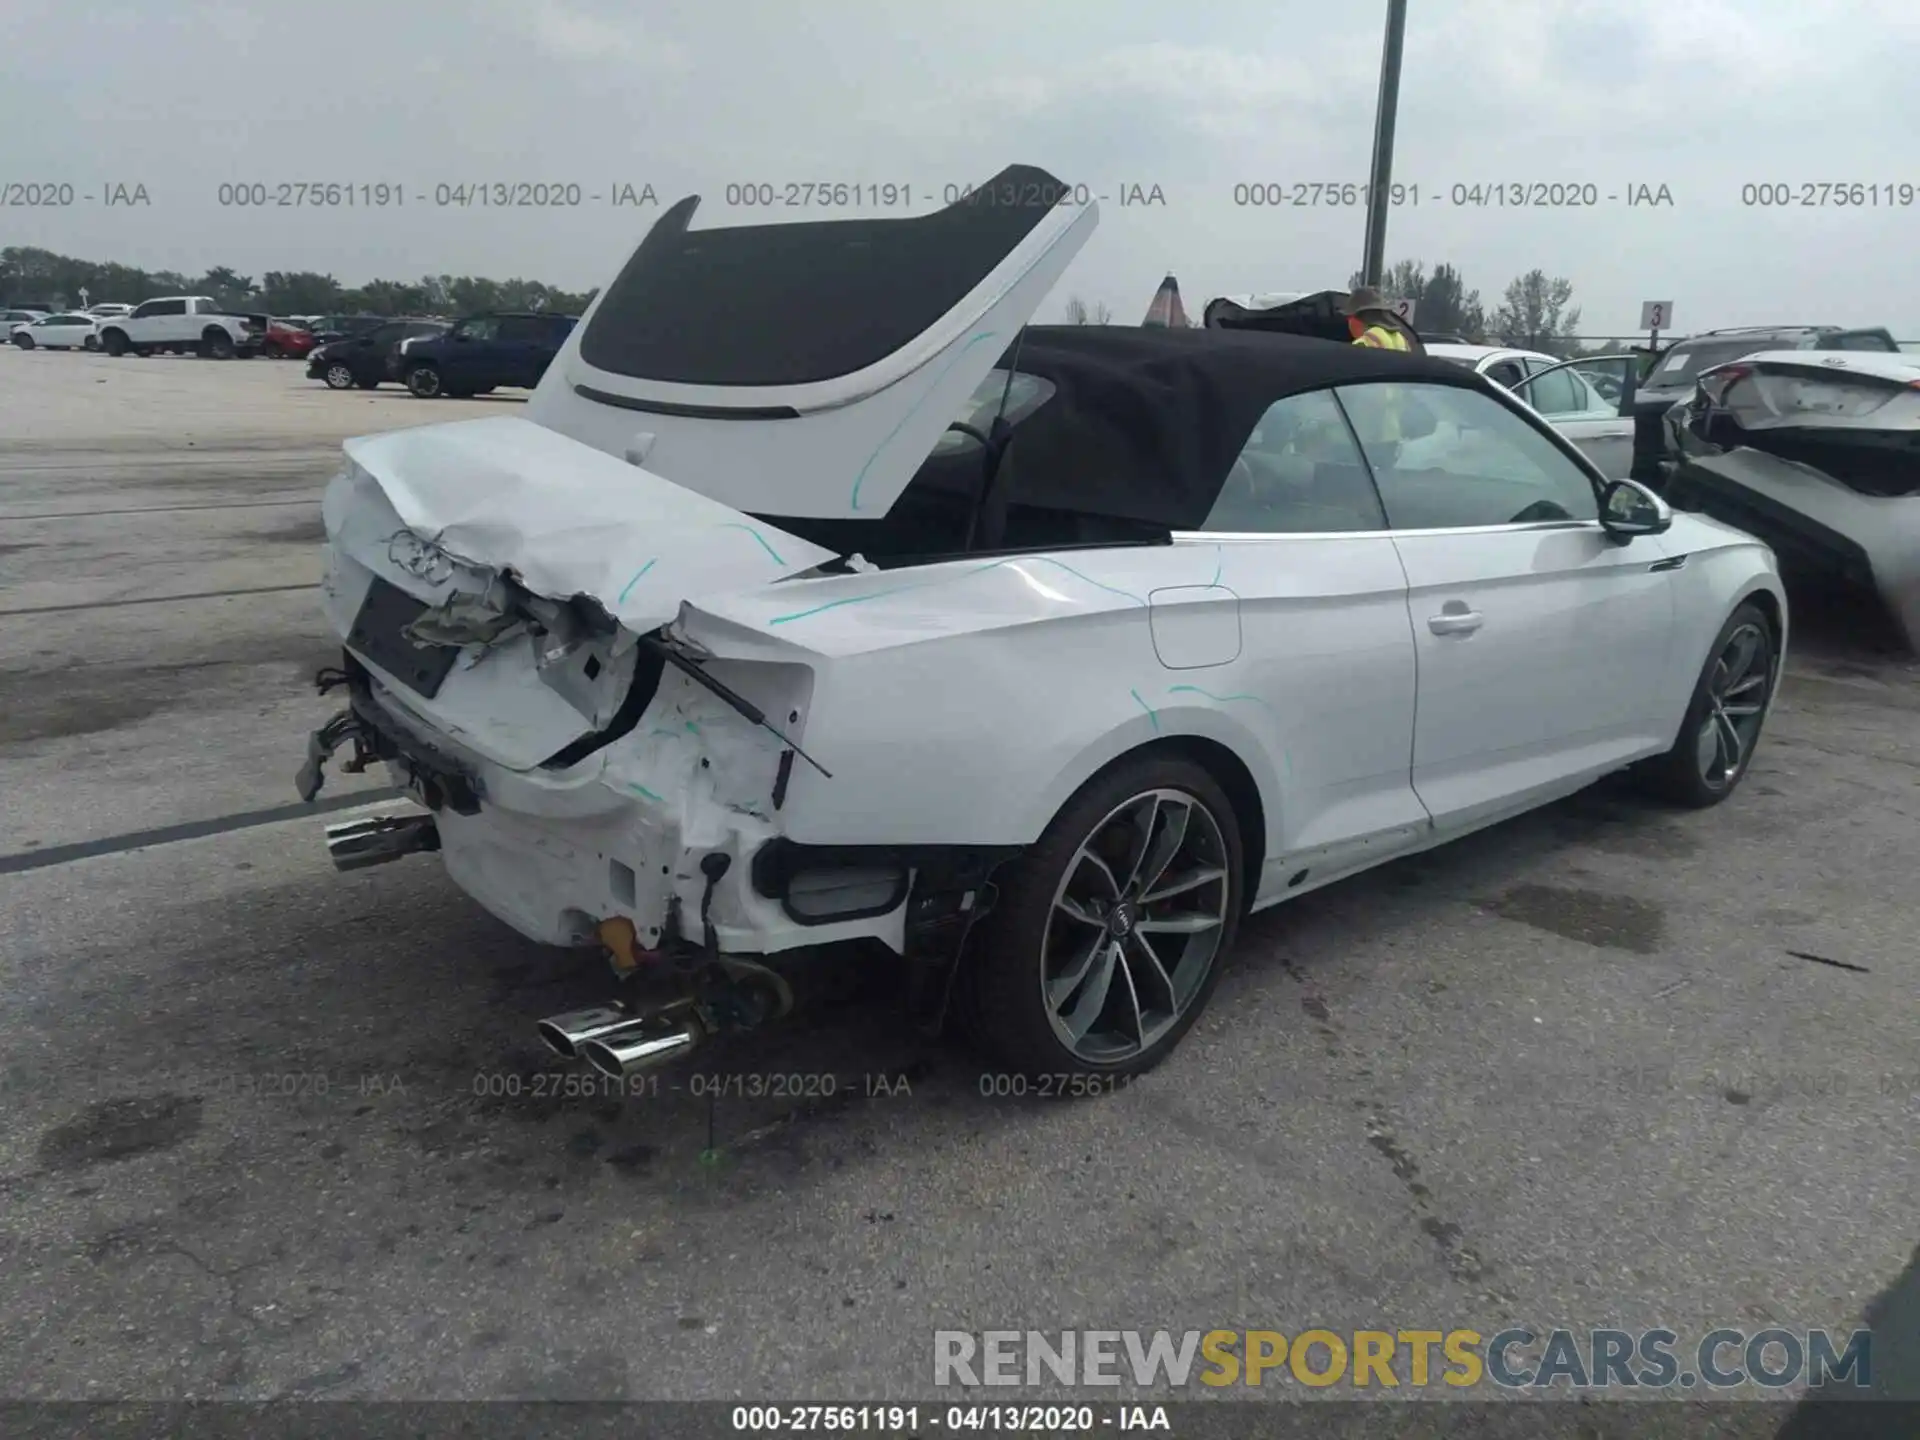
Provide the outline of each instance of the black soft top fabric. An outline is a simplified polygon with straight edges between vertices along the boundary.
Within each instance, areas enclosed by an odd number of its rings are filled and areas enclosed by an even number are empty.
[[[688,230],[698,197],[682,200],[661,216],[611,286],[583,335],[580,354],[587,364],[611,373],[654,382],[735,387],[771,387],[815,383],[855,373],[900,350],[933,325],[993,271],[1043,220],[1070,188],[1034,167],[1012,166],[946,208],[921,217],[824,221]]]
[[[1010,503],[1188,530],[1203,524],[1234,463],[1266,409],[1280,398],[1328,386],[1399,380],[1486,390],[1480,376],[1443,360],[1295,336],[1198,329],[1035,326],[1000,361],[1051,381],[1057,393],[1016,428],[1008,456],[1007,497]]]

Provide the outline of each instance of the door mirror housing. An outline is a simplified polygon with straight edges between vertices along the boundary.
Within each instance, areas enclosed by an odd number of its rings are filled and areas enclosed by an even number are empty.
[[[1623,544],[1637,536],[1662,534],[1671,528],[1672,510],[1662,498],[1642,484],[1629,479],[1612,480],[1606,487],[1601,496],[1601,524],[1608,534]]]

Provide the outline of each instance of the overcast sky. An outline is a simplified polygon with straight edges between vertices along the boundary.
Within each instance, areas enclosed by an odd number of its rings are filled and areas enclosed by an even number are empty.
[[[1235,186],[1362,182],[1367,178],[1385,0],[1217,0],[1174,6],[1159,0],[778,0],[334,0],[298,6],[166,1],[7,0],[0,7],[0,182],[72,184],[72,207],[0,209],[0,241],[158,268],[317,269],[348,282],[446,272],[534,278],[580,289],[606,280],[659,210],[612,206],[616,187],[705,196],[696,227],[766,217],[725,203],[729,183],[910,185],[916,211],[1012,162],[1036,164],[1107,199],[1097,232],[1042,319],[1075,293],[1132,323],[1171,269],[1193,314],[1214,294],[1342,286],[1363,250],[1362,208],[1236,205]],[[1453,262],[1490,303],[1516,274],[1536,266],[1572,279],[1588,335],[1630,331],[1644,299],[1675,301],[1680,329],[1763,322],[1889,323],[1903,339],[1920,336],[1919,3],[1876,0],[1411,0],[1394,175],[1409,191],[1388,225],[1388,257]],[[303,181],[393,185],[405,202],[374,209],[223,208],[220,185]],[[435,203],[442,184],[578,184],[579,207],[509,210]],[[1454,187],[1549,184],[1599,202],[1575,209],[1453,204]],[[1880,186],[1878,206],[1799,205],[1802,186]],[[1743,205],[1743,185],[1785,186],[1790,208]],[[150,204],[109,208],[98,198],[113,184],[145,186]],[[1634,186],[1667,187],[1672,204],[1629,207]],[[1165,204],[1120,205],[1132,185]]]

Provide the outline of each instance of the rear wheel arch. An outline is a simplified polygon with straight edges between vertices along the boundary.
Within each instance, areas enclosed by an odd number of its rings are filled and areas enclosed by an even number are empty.
[[[1769,626],[1776,649],[1782,646],[1786,629],[1786,616],[1778,595],[1771,589],[1763,585],[1757,585],[1740,597],[1729,610],[1729,614],[1743,604],[1752,604],[1761,611]]]
[[[1073,788],[1073,795],[1109,773],[1136,760],[1162,755],[1176,756],[1191,761],[1207,772],[1228,798],[1240,836],[1244,871],[1242,878],[1243,899],[1249,906],[1257,889],[1266,850],[1266,802],[1251,769],[1234,749],[1218,740],[1192,733],[1152,740],[1125,751],[1103,765]]]

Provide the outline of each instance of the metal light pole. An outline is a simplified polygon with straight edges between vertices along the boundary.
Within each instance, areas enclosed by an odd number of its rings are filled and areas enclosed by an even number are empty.
[[[1367,210],[1367,226],[1362,271],[1363,283],[1377,288],[1383,279],[1385,234],[1390,202],[1391,170],[1406,13],[1406,0],[1388,0],[1386,25]]]

